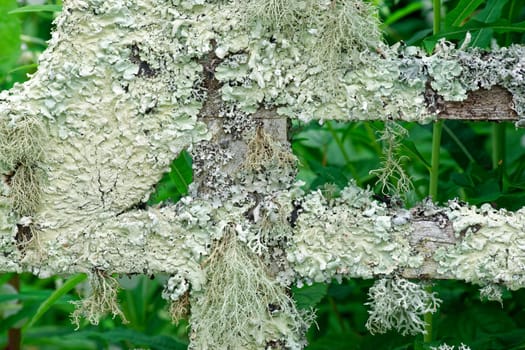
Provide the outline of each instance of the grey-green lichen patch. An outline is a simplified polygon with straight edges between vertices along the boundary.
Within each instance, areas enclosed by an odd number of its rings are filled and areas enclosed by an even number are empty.
[[[381,186],[382,193],[398,198],[400,198],[410,191],[413,187],[412,181],[410,177],[406,172],[403,164],[409,157],[400,154],[401,144],[402,140],[408,136],[408,131],[401,125],[394,122],[386,122],[384,129],[380,132],[378,140],[382,143],[383,153],[380,166],[378,169],[371,170],[369,173],[379,177],[376,183]]]
[[[38,161],[42,158],[43,148],[46,133],[42,120],[36,116],[29,116],[21,114],[11,114],[8,106],[4,102],[0,106],[0,114],[2,117],[0,120],[0,134],[2,137],[0,140],[0,166],[3,171],[12,170],[20,163],[29,163]],[[0,96],[1,99],[10,98],[7,96]]]
[[[196,96],[192,88],[200,84],[202,67],[178,45],[171,27],[164,26],[175,16],[167,12],[164,2],[135,1],[125,5],[120,2],[72,1],[66,3],[48,50],[42,56],[39,69],[30,81],[3,95],[0,122],[3,137],[1,143],[4,168],[15,165],[17,170],[12,177],[10,193],[13,209],[24,215],[31,214],[47,253],[37,271],[47,274],[67,269],[67,264],[75,260],[76,244],[60,244],[60,240],[70,241],[80,233],[83,237],[107,236],[116,238],[120,232],[112,231],[112,220],[116,226],[122,225],[120,215],[146,199],[153,186],[177,154],[192,143],[208,137],[205,125],[196,120],[202,103],[202,96]],[[25,158],[37,158],[43,154],[37,165],[24,163]],[[42,142],[41,130],[49,130],[49,138]],[[13,141],[16,136],[26,137],[20,141],[21,148]],[[140,9],[151,7],[146,17]]]
[[[427,68],[431,81],[431,85],[446,101],[460,101],[465,99],[467,91],[474,91],[482,88],[489,89],[493,86],[500,85],[512,93],[514,103],[513,108],[522,121],[525,115],[525,90],[524,86],[525,48],[516,44],[506,48],[499,48],[489,53],[477,48],[462,50],[455,49],[453,45],[442,41],[437,45],[435,54],[422,60]]]
[[[312,35],[307,38],[310,42],[308,56],[313,57],[319,65],[329,69],[335,68],[348,59],[354,62],[362,61],[362,53],[381,44],[381,37],[378,18],[375,8],[371,4],[358,0],[319,1],[311,0],[248,0],[240,3],[246,7],[240,10],[246,12],[246,23],[251,27],[255,21],[257,26],[261,26],[264,31],[272,33],[281,33],[289,40],[293,40],[297,32],[307,32]]]
[[[500,84],[513,91],[520,116],[523,66],[519,47],[499,51],[490,62],[496,73],[486,73],[481,84],[474,77],[478,61],[445,45],[430,57],[413,48],[378,46],[378,53],[365,48],[376,44],[361,41],[360,59],[344,55],[348,38],[332,39],[338,60],[326,75],[325,64],[310,53],[321,52],[319,45],[332,29],[330,25],[348,3],[356,9],[359,3],[355,1],[317,2],[330,17],[321,16],[290,34],[277,25],[267,32],[260,21],[246,22],[237,1],[71,0],[65,3],[48,50],[42,55],[40,69],[29,82],[0,95],[0,123],[3,137],[11,126],[25,131],[24,122],[39,120],[47,134],[36,164],[42,173],[40,209],[30,217],[20,218],[13,214],[13,200],[4,189],[0,198],[0,247],[10,260],[0,257],[1,270],[30,270],[42,276],[60,273],[100,271],[130,273],[166,272],[172,275],[164,296],[174,302],[193,297],[195,334],[205,334],[195,340],[195,347],[215,339],[207,338],[208,325],[231,314],[217,316],[217,307],[235,308],[237,303],[263,321],[264,329],[254,328],[246,318],[247,328],[239,328],[242,343],[266,346],[268,341],[301,347],[300,335],[305,326],[282,287],[297,279],[303,282],[326,281],[343,276],[370,277],[379,274],[391,274],[401,267],[419,267],[424,259],[410,249],[410,219],[397,220],[385,206],[370,199],[370,193],[350,186],[336,199],[327,199],[318,192],[305,196],[292,184],[294,172],[286,144],[258,134],[251,119],[263,109],[301,120],[322,119],[358,120],[399,118],[422,122],[433,118],[425,104],[427,83],[447,100],[463,99],[467,90]],[[193,147],[201,186],[193,185],[192,194],[173,207],[138,209],[171,161],[182,149]],[[442,250],[436,256],[445,271],[449,269],[470,281],[500,278],[492,267],[484,254],[475,250],[480,238],[471,238],[467,226],[469,266],[460,265],[460,252]],[[220,93],[225,108],[232,108],[231,120],[220,129],[235,141],[223,145],[211,139],[202,119],[217,117],[202,114],[209,93]],[[15,226],[23,219],[38,232],[39,248],[28,246],[24,258],[14,252]],[[518,255],[522,241],[516,225],[509,263],[516,274],[524,267]],[[227,287],[221,277],[243,281],[233,304],[225,298]],[[2,170],[9,170],[18,164],[11,152],[3,151]],[[222,248],[203,270],[202,263],[209,256],[213,240]],[[34,154],[31,144],[41,138],[25,138],[29,145],[26,151]],[[235,240],[224,236],[225,230],[235,228]],[[234,152],[236,146],[243,143],[248,154]],[[246,166],[236,169],[229,165],[240,159]],[[273,314],[268,305],[276,300],[279,307]],[[206,311],[197,303],[202,300],[212,311]],[[205,88],[210,79],[217,89]],[[227,335],[216,333],[219,343]],[[216,63],[205,64],[212,57]],[[254,296],[255,288],[263,292]]]
[[[15,239],[16,233],[16,227],[17,217],[12,209],[11,201],[8,196],[8,190],[3,179],[0,182],[0,261],[1,271],[19,271],[20,269],[18,262],[20,258],[20,253],[17,248]]]
[[[509,212],[503,209],[497,210],[492,208],[489,204],[485,204],[480,207],[461,205],[455,202],[450,202],[447,214],[452,223],[455,235],[461,238],[460,242],[449,248],[440,248],[434,255],[435,260],[440,264],[438,271],[462,280],[478,284],[485,285],[490,282],[503,284],[510,289],[517,289],[525,286],[525,239],[524,235],[525,229],[525,212],[522,208],[516,212]]]
[[[423,319],[423,315],[436,312],[441,302],[434,293],[427,292],[424,287],[418,284],[402,278],[395,277],[393,278],[385,278],[377,280],[368,292],[370,302],[365,303],[370,307],[369,313],[369,317],[366,323],[366,327],[372,334],[379,333],[385,333],[390,330],[394,329],[404,335],[426,334],[425,323]]]
[[[237,240],[232,229],[227,227],[228,232],[215,247],[212,253],[205,263],[205,269],[207,282],[202,292],[192,294],[193,300],[191,311],[192,337],[190,348],[197,349],[213,348],[218,349],[255,349],[282,348],[299,349],[304,346],[303,335],[311,321],[309,316],[298,311],[293,301],[285,289],[277,284],[268,274],[263,263],[243,244]]]
[[[502,286],[491,283],[486,285],[479,290],[480,296],[480,300],[485,301],[494,301],[499,302],[502,307],[503,307],[503,292],[504,288]]]
[[[287,251],[289,260],[298,275],[300,282],[328,282],[334,278],[351,277],[371,278],[375,275],[390,274],[402,267],[416,267],[422,263],[422,257],[411,252],[409,241],[410,228],[404,223],[398,225],[393,223],[392,218],[385,205],[371,199],[371,193],[351,184],[341,192],[340,198],[328,200],[318,191],[307,195],[301,202],[301,210],[294,229],[293,241]]]
[[[13,174],[10,178],[9,185],[9,195],[12,201],[12,207],[16,212],[22,216],[29,216],[33,214],[38,210],[42,196],[41,189],[44,179],[45,173],[35,164],[25,164],[21,163],[16,166]]]
[[[202,289],[203,277],[200,266],[201,259],[209,253],[209,247],[216,228],[209,228],[209,220],[210,206],[203,202],[191,203],[187,202],[176,207],[152,208],[143,211],[137,210],[122,214],[114,218],[103,221],[93,221],[83,227],[77,227],[67,235],[58,236],[55,240],[49,240],[42,242],[46,263],[31,261],[32,271],[44,277],[59,273],[89,272],[93,269],[119,273],[168,273],[178,275],[192,285],[192,289]],[[27,255],[31,256],[32,251],[29,246]],[[29,256],[23,260],[29,262]]]
[[[20,86],[16,86],[12,91],[0,93],[0,171],[3,175],[6,190],[4,194],[9,197],[12,209],[20,217],[33,215],[39,207],[41,196],[41,187],[45,177],[41,167],[44,157],[44,146],[47,136],[47,132],[43,119],[36,110],[24,105],[18,110],[13,110],[10,103],[15,104],[20,101],[20,96],[16,95],[19,91]]]
[[[371,117],[384,120],[401,116],[407,120],[429,120],[431,117],[424,107],[424,88],[427,77],[423,74],[409,79],[405,76],[397,50],[390,50],[379,43],[377,26],[373,24],[360,27],[359,23],[375,22],[368,4],[352,0],[329,2],[305,1],[295,2],[254,0],[245,2],[227,1],[196,3],[184,2],[172,12],[178,16],[173,25],[173,31],[179,38],[180,46],[190,55],[201,55],[212,48],[220,63],[215,70],[215,77],[221,84],[222,98],[248,113],[253,113],[261,106],[278,108],[280,114],[305,120],[318,119],[363,120]],[[285,31],[279,21],[296,21],[292,18],[286,19],[289,10],[296,14],[295,6],[307,8],[296,19],[302,22],[291,31]],[[327,64],[323,60],[329,57],[331,74],[326,74]],[[368,48],[380,47],[381,53],[376,53]],[[257,20],[245,20],[246,12]],[[275,8],[275,12],[261,10],[268,7]],[[345,35],[354,31],[359,28],[357,35]],[[333,26],[335,21],[344,27]],[[282,9],[285,13],[280,17],[278,13]],[[323,44],[329,50],[330,55],[323,48]],[[287,8],[280,6],[286,2]],[[262,18],[267,15],[272,18]]]
[[[162,293],[162,297],[169,302],[169,312],[172,319],[176,323],[185,318],[189,315],[190,307],[189,290],[190,286],[189,282],[180,275],[174,275],[169,278],[166,284]]]
[[[78,328],[80,327],[80,319],[84,318],[94,325],[98,325],[99,320],[108,313],[112,314],[113,318],[117,316],[121,319],[123,323],[128,323],[118,304],[117,294],[119,289],[118,280],[97,270],[89,276],[89,288],[88,295],[83,300],[70,302],[77,307],[71,316],[73,324]]]

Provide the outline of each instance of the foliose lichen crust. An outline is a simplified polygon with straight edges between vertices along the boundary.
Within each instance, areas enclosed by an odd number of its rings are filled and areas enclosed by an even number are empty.
[[[343,45],[336,50],[337,60],[331,60],[330,74],[325,74],[326,63],[310,55],[329,34],[324,24],[337,10],[373,22],[371,11],[359,12],[357,2],[348,0],[340,3],[336,9],[306,1],[300,5],[307,7],[309,19],[292,31],[286,30],[286,23],[271,23],[275,18],[263,18],[262,12],[249,12],[253,2],[220,1],[89,1],[71,0],[65,4],[47,51],[42,55],[39,69],[29,82],[1,94],[0,124],[5,135],[7,128],[34,124],[23,140],[39,147],[2,148],[3,171],[14,170],[20,157],[34,158],[35,163],[16,175],[24,179],[40,179],[31,193],[39,193],[37,202],[29,201],[25,204],[30,210],[21,210],[21,216],[30,214],[50,256],[62,256],[68,252],[52,241],[58,237],[68,236],[79,230],[89,236],[102,227],[92,222],[108,222],[145,200],[160,175],[179,151],[208,136],[205,126],[197,120],[207,94],[202,62],[212,51],[218,60],[214,74],[224,103],[246,117],[261,107],[273,108],[281,115],[303,120],[320,119],[356,120],[401,118],[422,122],[433,118],[425,105],[427,83],[446,100],[463,100],[467,91],[499,84],[513,92],[516,112],[523,115],[523,48],[515,46],[488,54],[475,50],[464,52],[442,42],[431,57],[412,47],[385,47],[374,32],[370,33],[368,44],[363,33],[359,42],[359,54],[347,55]],[[259,6],[278,6],[278,2],[261,2]],[[290,21],[297,22],[302,17],[291,14]],[[247,14],[255,17],[252,22],[242,18]],[[30,155],[18,154],[22,150]]]
[[[12,210],[11,202],[8,198],[8,190],[3,181],[0,181],[0,261],[0,266],[7,271],[20,271],[21,269],[18,263],[20,259],[20,252],[17,247],[15,239],[16,231],[16,217]]]
[[[455,235],[459,238],[458,243],[451,247],[442,247],[435,252],[434,258],[439,264],[438,272],[457,279],[481,285],[487,285],[493,283],[501,284],[513,290],[525,287],[525,210],[521,209],[515,212],[510,212],[504,209],[494,209],[489,204],[485,204],[480,207],[460,205],[456,202],[450,202],[447,214],[453,225]]]
[[[429,87],[448,102],[465,99],[467,91],[501,85],[513,93],[516,112],[524,120],[523,48],[516,46],[489,54],[474,50],[463,52],[444,42],[430,57],[414,47],[387,47],[379,41],[377,27],[359,34],[357,43],[346,41],[353,24],[375,22],[369,7],[360,12],[360,1],[350,0],[333,2],[299,1],[285,17],[266,15],[265,9],[288,10],[285,0],[216,1],[194,0],[67,0],[48,48],[41,58],[40,68],[30,81],[0,94],[0,133],[0,165],[2,171],[24,179],[38,178],[38,183],[30,181],[39,197],[16,206],[31,197],[16,197],[12,183],[0,186],[0,271],[28,270],[43,276],[60,273],[103,271],[129,273],[172,273],[164,295],[174,302],[190,292],[192,300],[221,306],[205,286],[221,272],[201,266],[215,243],[225,239],[224,233],[229,226],[235,232],[224,252],[244,255],[254,275],[274,280],[265,286],[267,295],[279,293],[281,309],[293,308],[282,295],[282,288],[293,283],[327,282],[333,278],[390,275],[403,268],[419,268],[425,259],[410,247],[411,218],[400,219],[384,205],[371,199],[371,194],[350,184],[338,198],[327,198],[319,192],[304,194],[293,180],[295,164],[285,145],[264,134],[250,118],[262,109],[275,111],[278,115],[307,121],[315,119],[357,120],[394,119],[423,122],[432,120],[437,110],[425,100]],[[523,286],[523,212],[509,213],[451,207],[445,210],[456,231],[466,241],[437,251],[434,257],[443,273],[477,283],[502,282],[512,288]],[[202,168],[211,163],[219,168],[203,173],[204,194],[196,185],[193,193],[176,205],[140,209],[168,164],[183,149],[192,147]],[[212,79],[223,106],[217,117],[230,118],[221,130],[246,145],[245,164],[234,173],[226,173],[236,142],[223,149],[213,141],[202,119],[216,117],[200,115],[211,90],[206,84]],[[29,225],[38,235],[38,245],[27,245],[23,255],[16,248],[17,226]],[[267,322],[262,334],[272,329],[289,344],[303,344],[291,326],[276,330],[280,322]],[[345,38],[334,36],[330,26],[339,10],[343,15]],[[315,55],[322,43],[335,43],[327,61]],[[266,335],[250,334],[260,348]],[[23,148],[11,142],[22,134]],[[496,227],[497,237],[489,239],[492,228]],[[478,225],[482,235],[469,232]],[[211,72],[205,60],[214,59]],[[197,318],[206,311],[195,307]],[[222,261],[224,272],[232,269]]]
[[[161,1],[106,2],[94,1],[71,1],[65,3],[63,13],[56,21],[57,28],[45,53],[41,56],[39,69],[30,81],[2,94],[1,129],[29,130],[19,147],[2,147],[2,163],[6,171],[14,171],[9,194],[15,211],[22,215],[30,215],[43,246],[44,255],[28,254],[23,263],[43,275],[71,271],[72,266],[119,266],[118,261],[84,259],[86,254],[77,255],[84,245],[82,237],[92,237],[88,250],[97,251],[107,247],[97,247],[97,236],[107,237],[112,247],[133,238],[134,231],[129,228],[134,218],[123,215],[145,202],[154,185],[178,153],[193,143],[208,137],[205,125],[196,119],[203,100],[191,89],[200,83],[202,68],[183,48],[173,43],[172,29],[165,26],[175,18]],[[23,212],[16,207],[14,185],[26,158],[38,158],[41,182],[34,188],[40,192],[37,211]],[[43,147],[21,147],[33,140],[36,145],[40,135],[25,127],[32,119],[41,124],[47,135]],[[148,220],[146,213],[138,212],[142,220]]]
[[[418,267],[424,258],[411,249],[409,238],[411,232],[410,225],[396,225],[393,219],[393,213],[388,210],[385,205],[372,199],[371,193],[350,184],[341,193],[340,197],[330,200],[324,197],[320,191],[309,194],[300,202],[301,209],[295,226],[292,244],[287,250],[287,256],[299,277],[299,281],[308,283],[319,282],[328,282],[335,278],[340,280],[344,277],[352,277],[371,278],[378,275],[389,275],[404,267]]]

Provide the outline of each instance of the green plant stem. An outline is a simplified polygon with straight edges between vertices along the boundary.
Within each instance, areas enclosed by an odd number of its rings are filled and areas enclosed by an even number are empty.
[[[510,22],[512,22],[516,15],[517,11],[517,1],[515,0],[511,0],[508,9],[508,16],[507,16]],[[507,32],[505,35],[505,46],[509,46],[511,44],[512,40],[511,32]]]
[[[443,121],[436,121],[433,127],[432,146],[431,171],[430,169],[429,195],[433,201],[437,201],[438,195],[439,166],[440,160],[440,150],[441,138],[443,127]]]
[[[441,0],[433,0],[433,34],[435,35],[439,33],[441,29]]]
[[[492,138],[492,160],[493,170],[504,166],[505,162],[505,129],[506,125],[502,123],[498,124],[494,124],[492,128],[493,137]]]
[[[334,299],[333,297],[328,297],[329,302],[331,307],[332,307],[332,310],[336,316],[337,319],[342,332],[344,332],[346,329],[344,320],[341,314],[338,309],[337,304]]]

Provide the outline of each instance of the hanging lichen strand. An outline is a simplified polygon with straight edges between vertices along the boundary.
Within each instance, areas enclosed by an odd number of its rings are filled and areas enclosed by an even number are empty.
[[[193,347],[210,343],[226,349],[233,340],[222,332],[217,317],[235,317],[236,344],[244,348],[301,347],[309,316],[296,310],[287,292],[290,285],[353,277],[391,276],[453,278],[489,286],[485,293],[497,299],[494,283],[514,289],[525,286],[525,210],[513,213],[484,206],[478,208],[452,201],[440,209],[428,201],[410,210],[390,208],[372,199],[370,192],[349,184],[336,199],[318,192],[304,193],[295,181],[295,162],[286,139],[287,117],[307,121],[315,119],[430,121],[453,101],[463,101],[471,90],[504,88],[512,94],[512,118],[525,125],[524,47],[517,46],[488,53],[458,50],[442,42],[431,57],[413,47],[387,47],[381,43],[373,8],[357,0],[192,0],[187,1],[135,0],[66,0],[47,51],[41,57],[38,72],[27,82],[0,94],[0,201],[0,271],[30,271],[41,276],[89,272],[93,291],[75,314],[95,322],[103,311],[119,315],[113,273],[170,273],[163,296],[170,301],[174,319],[192,310]],[[144,203],[169,164],[183,148],[192,153],[195,179],[189,195],[174,205],[146,208]],[[410,318],[424,310],[421,304],[393,310],[386,323],[378,313],[372,314],[381,330],[391,327],[408,309]],[[419,296],[420,290],[398,279],[383,282],[386,291],[400,285]],[[221,309],[248,311],[242,315],[219,314]],[[229,302],[230,287],[258,289],[238,291]]]

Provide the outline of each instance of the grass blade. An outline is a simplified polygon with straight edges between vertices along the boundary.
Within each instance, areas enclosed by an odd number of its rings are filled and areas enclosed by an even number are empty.
[[[55,5],[50,4],[46,5],[29,5],[25,6],[9,11],[8,14],[30,13],[31,12],[58,12],[62,11],[62,6],[60,5]]]
[[[70,278],[59,288],[52,293],[38,308],[35,314],[23,328],[24,330],[31,327],[55,304],[58,299],[67,293],[80,283],[85,280],[87,276],[84,274],[78,274]]]

